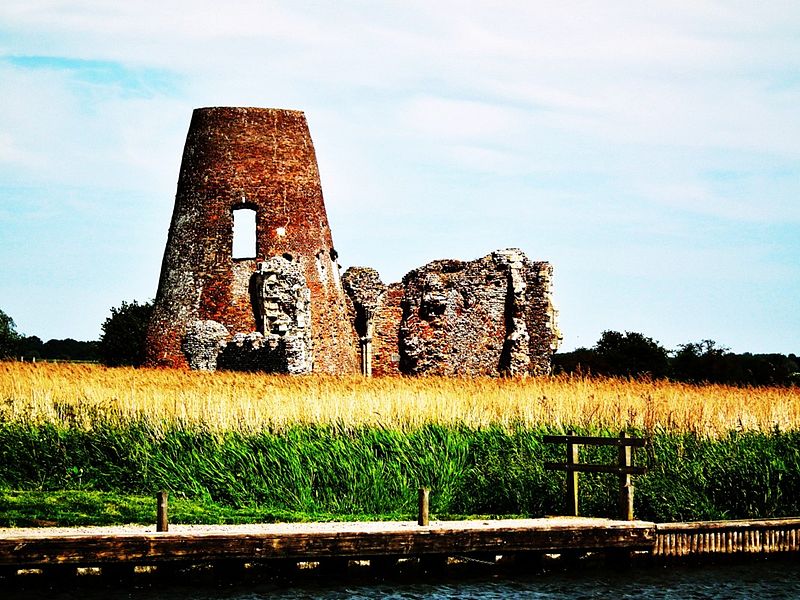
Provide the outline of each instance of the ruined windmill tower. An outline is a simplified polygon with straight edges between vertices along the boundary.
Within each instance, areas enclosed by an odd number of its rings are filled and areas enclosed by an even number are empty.
[[[194,110],[185,145],[175,203],[153,314],[147,337],[147,361],[149,365],[187,366],[186,335],[212,329],[220,339],[245,335],[257,346],[299,327],[298,340],[309,339],[304,360],[317,372],[342,374],[358,372],[357,346],[347,308],[323,199],[315,153],[303,112],[273,109],[219,107]],[[256,330],[266,337],[252,341]],[[245,247],[238,247],[241,229]]]

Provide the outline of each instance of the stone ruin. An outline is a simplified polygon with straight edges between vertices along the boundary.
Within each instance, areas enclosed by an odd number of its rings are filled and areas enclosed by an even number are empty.
[[[358,267],[349,269],[342,275],[345,289],[351,300],[355,327],[361,337],[362,371],[366,374],[396,374],[458,376],[543,374],[549,372],[551,356],[561,338],[555,324],[556,313],[550,299],[552,269],[548,263],[531,261],[518,249],[509,249],[495,252],[483,258],[467,262],[452,260],[436,261],[408,273],[399,285],[383,286],[375,270]],[[373,339],[377,337],[377,345],[373,348]]]
[[[550,360],[561,339],[551,298],[552,267],[546,262],[533,262],[519,249],[499,250],[474,261],[439,260],[409,272],[401,282],[385,285],[372,267],[350,267],[342,276],[327,220],[313,145],[302,112],[248,108],[208,108],[195,110],[187,139],[157,296],[147,336],[147,364],[206,370],[225,369],[297,374],[320,372],[332,374],[477,376],[542,374],[550,371]],[[235,254],[236,211],[252,211],[254,244],[243,256]]]
[[[312,372],[313,358],[311,331],[310,291],[298,265],[283,257],[274,257],[259,264],[257,270],[251,277],[249,286],[257,331],[247,333],[239,332],[231,336],[225,326],[213,320],[195,321],[190,324],[183,338],[182,349],[191,369],[214,371],[218,368],[273,373],[304,374]]]
[[[252,293],[254,275],[260,270],[260,264],[279,256],[297,266],[310,293],[310,343],[304,350],[294,342],[282,344],[279,352],[304,354],[302,370],[333,374],[359,372],[358,343],[348,316],[347,300],[339,278],[339,267],[327,218],[313,145],[303,112],[271,109],[218,107],[198,109],[192,115],[181,164],[174,207],[153,312],[146,339],[146,363],[153,366],[191,367],[197,360],[185,351],[198,345],[186,342],[187,333],[198,330],[197,322],[213,321],[223,326],[239,351],[229,349],[220,354],[221,367],[253,368],[253,350],[263,359],[270,344],[258,299]],[[228,355],[242,356],[240,365]],[[265,336],[263,342],[255,333]]]

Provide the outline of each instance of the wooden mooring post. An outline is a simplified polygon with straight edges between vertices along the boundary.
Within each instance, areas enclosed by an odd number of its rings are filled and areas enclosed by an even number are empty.
[[[428,488],[420,487],[418,491],[418,525],[423,526],[429,526],[429,503],[430,491]]]
[[[644,447],[646,439],[629,437],[624,431],[619,437],[578,436],[571,430],[568,435],[558,435],[544,436],[543,441],[547,443],[566,444],[566,461],[562,463],[546,462],[545,468],[551,470],[561,470],[566,472],[567,493],[565,510],[568,516],[579,516],[578,485],[578,476],[579,472],[611,473],[619,476],[619,511],[621,520],[634,520],[633,501],[634,490],[631,475],[646,474],[646,468],[633,466],[633,447]],[[580,445],[609,445],[618,447],[618,458],[617,465],[595,464],[583,464],[579,462],[579,449]]]
[[[168,491],[159,491],[157,495],[157,515],[156,532],[168,532]]]

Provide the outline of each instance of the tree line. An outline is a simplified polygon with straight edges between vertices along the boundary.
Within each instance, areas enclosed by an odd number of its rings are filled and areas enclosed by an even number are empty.
[[[785,355],[774,353],[769,354],[735,353],[711,340],[682,344],[675,350],[668,350],[658,342],[638,332],[604,331],[596,344],[590,348],[579,348],[574,351],[554,354],[553,367],[555,373],[574,373],[620,377],[667,379],[690,383],[715,383],[732,385],[779,386],[800,385],[800,359],[794,354]]]
[[[123,301],[120,307],[112,307],[110,315],[101,326],[101,335],[98,341],[79,341],[71,338],[61,339],[51,339],[44,343],[38,336],[27,336],[18,332],[12,318],[0,309],[0,359],[12,359],[30,361],[42,360],[47,361],[78,361],[99,362],[108,366],[140,366],[144,360],[144,343],[147,325],[152,309],[152,302],[139,303],[135,300],[130,303]]]
[[[620,377],[664,379],[693,383],[716,383],[734,385],[774,385],[779,386],[800,385],[800,360],[796,355],[735,353],[711,340],[683,344],[671,351],[649,337],[637,332],[610,331],[604,331],[594,347],[554,354],[553,359],[553,373],[581,374]],[[0,310],[0,358],[13,358],[29,360],[97,361],[109,366],[138,366],[143,363],[145,333],[153,306],[152,302],[139,303],[135,300],[111,308],[110,315],[101,326],[102,333],[98,341],[77,341],[73,339],[52,339],[44,342],[36,336],[24,336],[17,332],[13,319]]]

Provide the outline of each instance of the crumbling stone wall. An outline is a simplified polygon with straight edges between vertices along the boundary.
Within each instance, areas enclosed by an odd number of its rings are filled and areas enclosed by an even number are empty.
[[[359,337],[361,360],[361,373],[367,376],[372,376],[373,337],[375,312],[379,305],[386,288],[375,269],[363,267],[351,267],[344,274],[342,279],[344,288],[351,301],[352,309],[351,317],[356,331]]]
[[[217,362],[219,354],[226,347],[229,336],[227,329],[221,324],[212,320],[199,321],[190,322],[182,342],[182,349],[190,368],[196,370],[213,371],[217,370]]]
[[[301,337],[297,336],[286,337],[276,334],[269,334],[265,335],[258,332],[252,332],[248,334],[237,333],[226,345],[219,355],[217,363],[219,369],[229,370],[298,375],[310,373],[313,364],[308,353],[308,348]]]
[[[552,284],[553,268],[550,263],[542,261],[528,261],[524,266],[527,285],[526,290],[526,297],[527,309],[525,313],[526,326],[530,337],[530,372],[534,374],[550,373],[552,355],[557,351],[562,338],[557,321],[558,313],[552,301]]]
[[[501,363],[506,342],[507,321],[508,273],[489,259],[470,263],[454,260],[443,260],[434,262],[410,272],[403,279],[405,293],[399,343],[402,371],[411,374],[450,375],[477,375],[500,372],[508,366]]]
[[[258,325],[258,331],[266,340],[267,347],[278,349],[285,364],[280,368],[271,370],[293,374],[310,373],[313,369],[313,351],[311,307],[311,293],[298,263],[283,257],[275,257],[260,263],[251,280],[251,300]]]
[[[550,277],[552,272],[548,263],[530,261],[519,249],[498,250],[476,261],[440,260],[407,273],[401,284],[395,284],[377,298],[371,309],[375,353],[372,366],[375,374],[444,375],[518,375],[547,373],[560,336],[555,325],[555,312],[550,299]],[[365,291],[358,286],[370,287],[348,272],[346,290],[357,307]]]
[[[403,312],[402,303],[405,292],[402,283],[394,283],[389,285],[375,310],[374,322],[372,371],[374,376],[396,376],[401,374],[400,365],[399,335]]]
[[[260,330],[248,333],[239,332],[231,337],[224,325],[213,320],[195,321],[190,324],[183,339],[182,348],[191,369],[212,371],[222,369],[276,373],[301,374],[310,373],[313,368],[313,343],[311,333],[310,291],[306,285],[304,276],[296,263],[282,257],[274,257],[259,264],[258,269],[250,278],[250,290],[253,309]]]
[[[273,256],[289,256],[302,270],[311,295],[312,335],[315,347],[314,370],[340,374],[358,372],[356,335],[347,317],[346,301],[339,277],[339,267],[325,210],[314,149],[303,112],[288,110],[220,107],[194,110],[185,145],[174,208],[153,313],[147,336],[147,364],[189,367],[182,345],[184,337],[194,321],[214,321],[225,327],[230,334],[249,334],[258,330],[251,301],[249,281],[259,262]],[[233,212],[241,207],[256,210],[256,245],[254,257],[232,258]]]

